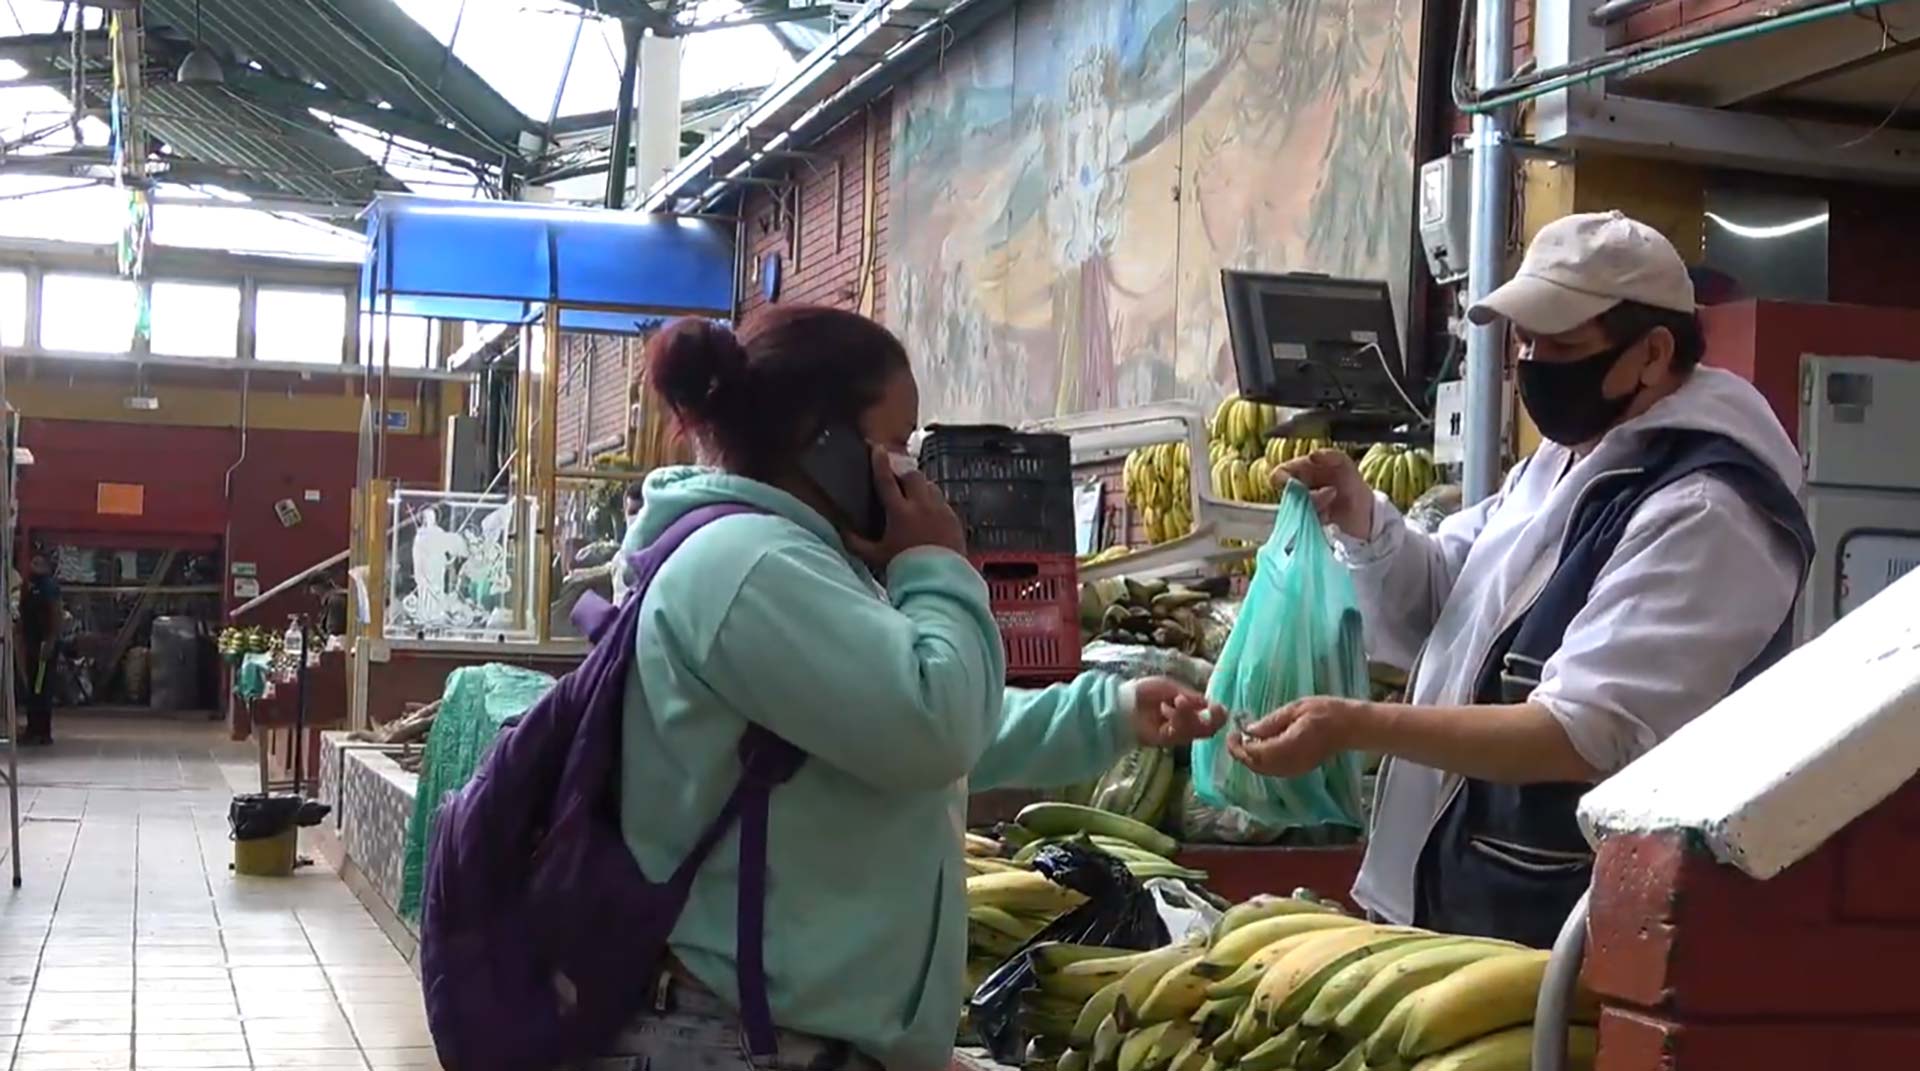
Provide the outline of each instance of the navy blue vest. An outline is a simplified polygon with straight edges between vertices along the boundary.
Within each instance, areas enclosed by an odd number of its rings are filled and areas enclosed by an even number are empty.
[[[1467,779],[1446,804],[1422,851],[1417,870],[1416,923],[1443,931],[1505,938],[1542,948],[1550,947],[1568,914],[1591,880],[1593,855],[1576,821],[1576,802],[1592,786],[1578,783],[1501,784]],[[1726,483],[1793,539],[1803,579],[1813,554],[1813,540],[1802,506],[1775,472],[1738,443],[1717,433],[1674,431],[1653,435],[1639,454],[1592,481],[1576,506],[1563,541],[1559,564],[1532,606],[1494,641],[1476,679],[1474,702],[1481,704],[1525,703],[1539,682],[1543,666],[1560,648],[1568,625],[1587,601],[1593,583],[1615,551],[1634,513],[1654,492],[1701,471]],[[1733,683],[1736,689],[1784,655],[1792,646],[1792,610],[1771,639]]]

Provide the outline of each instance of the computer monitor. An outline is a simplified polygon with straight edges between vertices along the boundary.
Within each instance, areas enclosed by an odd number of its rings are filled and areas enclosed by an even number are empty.
[[[1278,406],[1396,419],[1417,418],[1399,382],[1402,369],[1390,292],[1384,281],[1343,279],[1308,273],[1274,274],[1226,270],[1222,274],[1229,333],[1242,397]]]

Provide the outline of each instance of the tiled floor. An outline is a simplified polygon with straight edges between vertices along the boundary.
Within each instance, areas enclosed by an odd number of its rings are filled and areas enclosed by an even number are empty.
[[[284,879],[237,878],[228,872],[227,803],[256,776],[249,748],[228,743],[215,723],[142,717],[66,717],[57,720],[55,748],[22,751],[22,889],[11,891],[0,864],[0,1067],[21,1071],[142,1071],[146,1069],[292,1069],[377,1071],[435,1069],[416,982],[409,968],[343,883],[321,866]]]

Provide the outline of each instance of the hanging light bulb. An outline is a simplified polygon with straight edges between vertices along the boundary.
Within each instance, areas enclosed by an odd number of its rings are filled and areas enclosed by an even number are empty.
[[[203,43],[200,1],[195,2],[195,45],[177,71],[176,79],[180,84],[205,86],[225,84],[224,68],[217,56]]]

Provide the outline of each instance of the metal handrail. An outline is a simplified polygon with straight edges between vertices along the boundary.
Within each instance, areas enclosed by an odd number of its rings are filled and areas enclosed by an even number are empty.
[[[1563,925],[1552,950],[1535,1010],[1532,1071],[1565,1071],[1569,1061],[1569,1041],[1571,1013],[1585,952],[1591,889],[1582,894]]]

